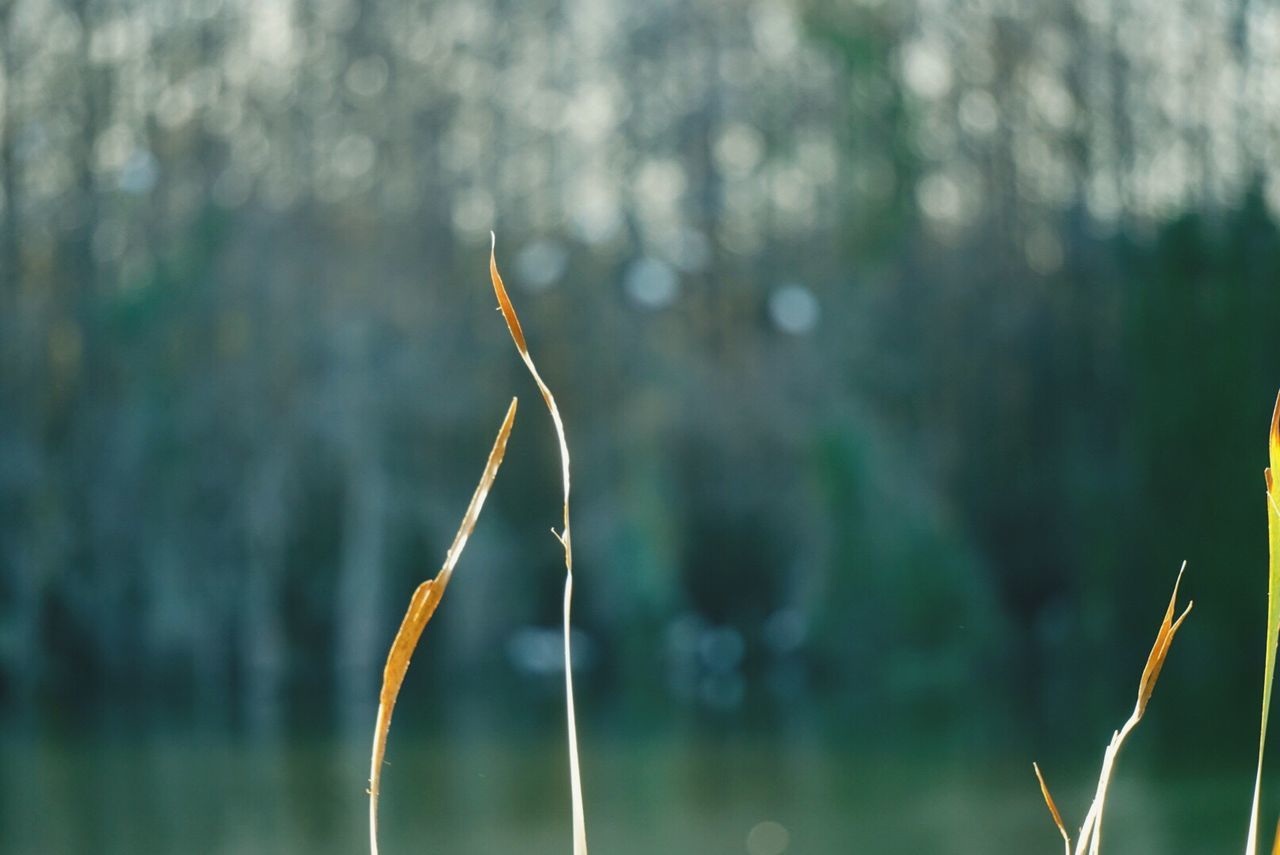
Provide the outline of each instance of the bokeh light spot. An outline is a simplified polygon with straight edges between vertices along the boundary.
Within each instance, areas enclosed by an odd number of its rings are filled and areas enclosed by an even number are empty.
[[[818,323],[820,312],[820,306],[816,297],[808,288],[796,283],[788,283],[776,289],[769,297],[768,308],[770,319],[779,330],[792,335],[803,335],[812,332]]]
[[[781,855],[788,849],[790,841],[790,835],[787,829],[781,824],[775,821],[763,821],[751,828],[746,839],[746,849],[749,855]]]

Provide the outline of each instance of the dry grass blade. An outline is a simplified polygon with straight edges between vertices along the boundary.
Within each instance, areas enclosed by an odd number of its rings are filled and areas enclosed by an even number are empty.
[[[1269,547],[1268,601],[1263,693],[1257,767],[1246,850],[1246,855],[1256,855],[1262,768],[1276,660],[1277,642],[1280,638],[1280,497],[1276,482],[1277,475],[1280,471],[1280,397],[1278,395],[1269,433],[1268,467],[1264,472],[1267,494]]]
[[[563,496],[563,528],[560,533],[552,532],[563,547],[566,572],[563,606],[563,633],[568,744],[571,785],[574,855],[587,855],[584,812],[578,750],[572,676],[570,634],[570,618],[573,582],[572,547],[569,512],[570,478],[569,453],[562,420],[553,395],[539,374],[529,353],[518,317],[506,291],[496,263],[496,238],[491,232],[491,248],[490,269],[492,284],[510,333],[521,357],[540,391],[552,418],[558,439],[562,468]]]
[[[1108,787],[1114,770],[1115,759],[1126,738],[1143,717],[1174,636],[1192,609],[1193,603],[1189,603],[1184,611],[1174,620],[1178,589],[1186,565],[1185,561],[1179,572],[1172,595],[1141,677],[1135,708],[1121,729],[1115,732],[1106,750],[1097,789],[1076,844],[1075,855],[1098,855],[1103,815]]]
[[[448,583],[458,559],[471,533],[504,456],[517,408],[517,400],[513,398],[487,460],[484,470],[441,569],[435,578],[422,583],[413,593],[408,609],[392,643],[385,666],[372,748],[369,794],[370,798],[370,846],[372,855],[377,855],[377,812],[381,772],[392,713],[412,655],[426,625],[432,616]]]
[[[1280,822],[1278,822],[1275,836],[1273,839],[1273,845],[1271,851],[1272,855],[1280,855]]]
[[[1140,719],[1144,713],[1167,655],[1175,633],[1192,608],[1193,602],[1189,604],[1175,622],[1174,617],[1178,589],[1186,566],[1185,561],[1179,571],[1174,589],[1155,642],[1141,676],[1137,703],[1135,709],[1135,715]]]
[[[1057,827],[1064,841],[1064,855],[1070,855],[1071,851],[1069,834],[1066,830],[1057,807],[1050,793],[1040,769],[1037,764],[1033,762],[1033,767],[1041,789],[1042,795]]]

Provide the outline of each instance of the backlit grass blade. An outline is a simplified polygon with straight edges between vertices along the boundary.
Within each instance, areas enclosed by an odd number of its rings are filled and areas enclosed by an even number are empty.
[[[1171,597],[1140,679],[1137,699],[1132,713],[1120,730],[1115,731],[1106,749],[1095,796],[1082,825],[1074,850],[1074,855],[1098,855],[1103,815],[1109,784],[1114,771],[1116,758],[1125,740],[1143,717],[1175,635],[1192,608],[1192,602],[1174,619],[1178,592],[1185,565],[1185,561],[1179,572]],[[1043,778],[1037,765],[1033,764],[1046,802],[1064,840],[1066,853],[1071,853],[1070,840]]]
[[[1267,613],[1263,691],[1258,758],[1246,851],[1246,855],[1255,855],[1257,846],[1260,796],[1265,743],[1276,660],[1277,641],[1280,636],[1280,504],[1280,491],[1276,482],[1280,475],[1280,396],[1278,396],[1272,419],[1269,437],[1269,464],[1264,473],[1266,483],[1269,544],[1268,608]]]
[[[1033,768],[1038,779],[1043,797],[1054,821],[1064,841],[1064,855],[1071,855],[1071,847],[1069,834],[1066,830],[1057,807],[1050,793],[1040,769],[1037,764],[1033,762]]]
[[[572,551],[569,510],[570,482],[570,461],[563,423],[553,395],[539,374],[529,353],[519,320],[505,288],[496,263],[496,238],[491,232],[491,248],[490,269],[492,284],[510,333],[521,357],[540,391],[552,418],[558,439],[562,468],[563,496],[563,530],[559,533],[552,531],[563,547],[566,572],[563,606],[563,635],[568,743],[572,805],[574,855],[587,855],[583,799],[580,774],[572,677],[570,636],[570,618],[573,582]]]
[[[1190,601],[1184,611],[1174,620],[1178,590],[1185,567],[1185,561],[1180,570],[1167,608],[1140,679],[1138,695],[1133,712],[1120,730],[1115,732],[1106,750],[1095,796],[1084,821],[1075,850],[1075,855],[1098,855],[1106,796],[1118,754],[1125,740],[1143,717],[1166,658],[1173,638],[1194,605]]]
[[[435,578],[424,582],[414,591],[407,611],[392,643],[385,666],[371,754],[369,823],[371,854],[377,855],[377,814],[381,772],[392,713],[412,655],[426,625],[433,615],[474,526],[504,456],[517,408],[517,400],[513,398],[488,457],[484,470],[441,569]]]

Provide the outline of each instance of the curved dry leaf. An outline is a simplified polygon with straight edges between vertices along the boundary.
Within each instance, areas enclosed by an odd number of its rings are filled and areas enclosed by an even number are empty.
[[[1066,830],[1060,814],[1052,797],[1039,767],[1037,763],[1033,762],[1033,767],[1040,786],[1043,797],[1054,821],[1064,841],[1064,855],[1070,855],[1070,837]]]
[[[1139,720],[1144,713],[1168,653],[1169,647],[1175,634],[1195,604],[1191,601],[1176,621],[1173,620],[1178,590],[1186,565],[1184,561],[1177,577],[1172,595],[1152,649],[1140,679],[1139,692],[1135,713]]]
[[[510,333],[521,357],[540,391],[552,418],[558,439],[562,468],[563,498],[563,529],[560,533],[552,532],[563,547],[566,572],[563,606],[563,635],[568,743],[571,788],[574,855],[587,855],[584,806],[583,801],[573,692],[570,635],[570,618],[573,583],[572,548],[569,511],[570,479],[569,453],[562,419],[553,395],[541,377],[530,355],[518,317],[507,293],[496,262],[496,237],[491,231],[491,246],[490,269],[492,284]]]
[[[529,363],[527,344],[517,315],[507,293],[496,262],[496,234],[491,231],[491,248],[490,269],[491,277],[500,308],[513,339],[521,356]],[[542,390],[546,389],[538,377],[538,387]]]
[[[370,846],[372,855],[377,855],[377,813],[381,774],[392,713],[412,655],[427,624],[433,615],[474,526],[503,458],[516,413],[518,400],[513,398],[486,462],[484,470],[441,569],[435,578],[421,583],[414,591],[408,608],[390,648],[384,669],[372,749],[369,792],[370,800]]]

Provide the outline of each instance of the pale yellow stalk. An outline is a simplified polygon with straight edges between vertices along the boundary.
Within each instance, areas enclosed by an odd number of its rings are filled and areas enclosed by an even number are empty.
[[[563,634],[568,745],[571,789],[574,855],[587,855],[583,798],[580,772],[572,675],[570,621],[573,581],[572,547],[569,510],[570,482],[570,461],[563,423],[553,395],[541,377],[529,353],[518,317],[506,291],[496,263],[496,238],[491,232],[491,248],[490,269],[492,284],[510,333],[521,357],[533,378],[551,415],[558,439],[561,462],[563,489],[563,528],[560,533],[552,532],[563,547],[566,572],[563,605]]]

